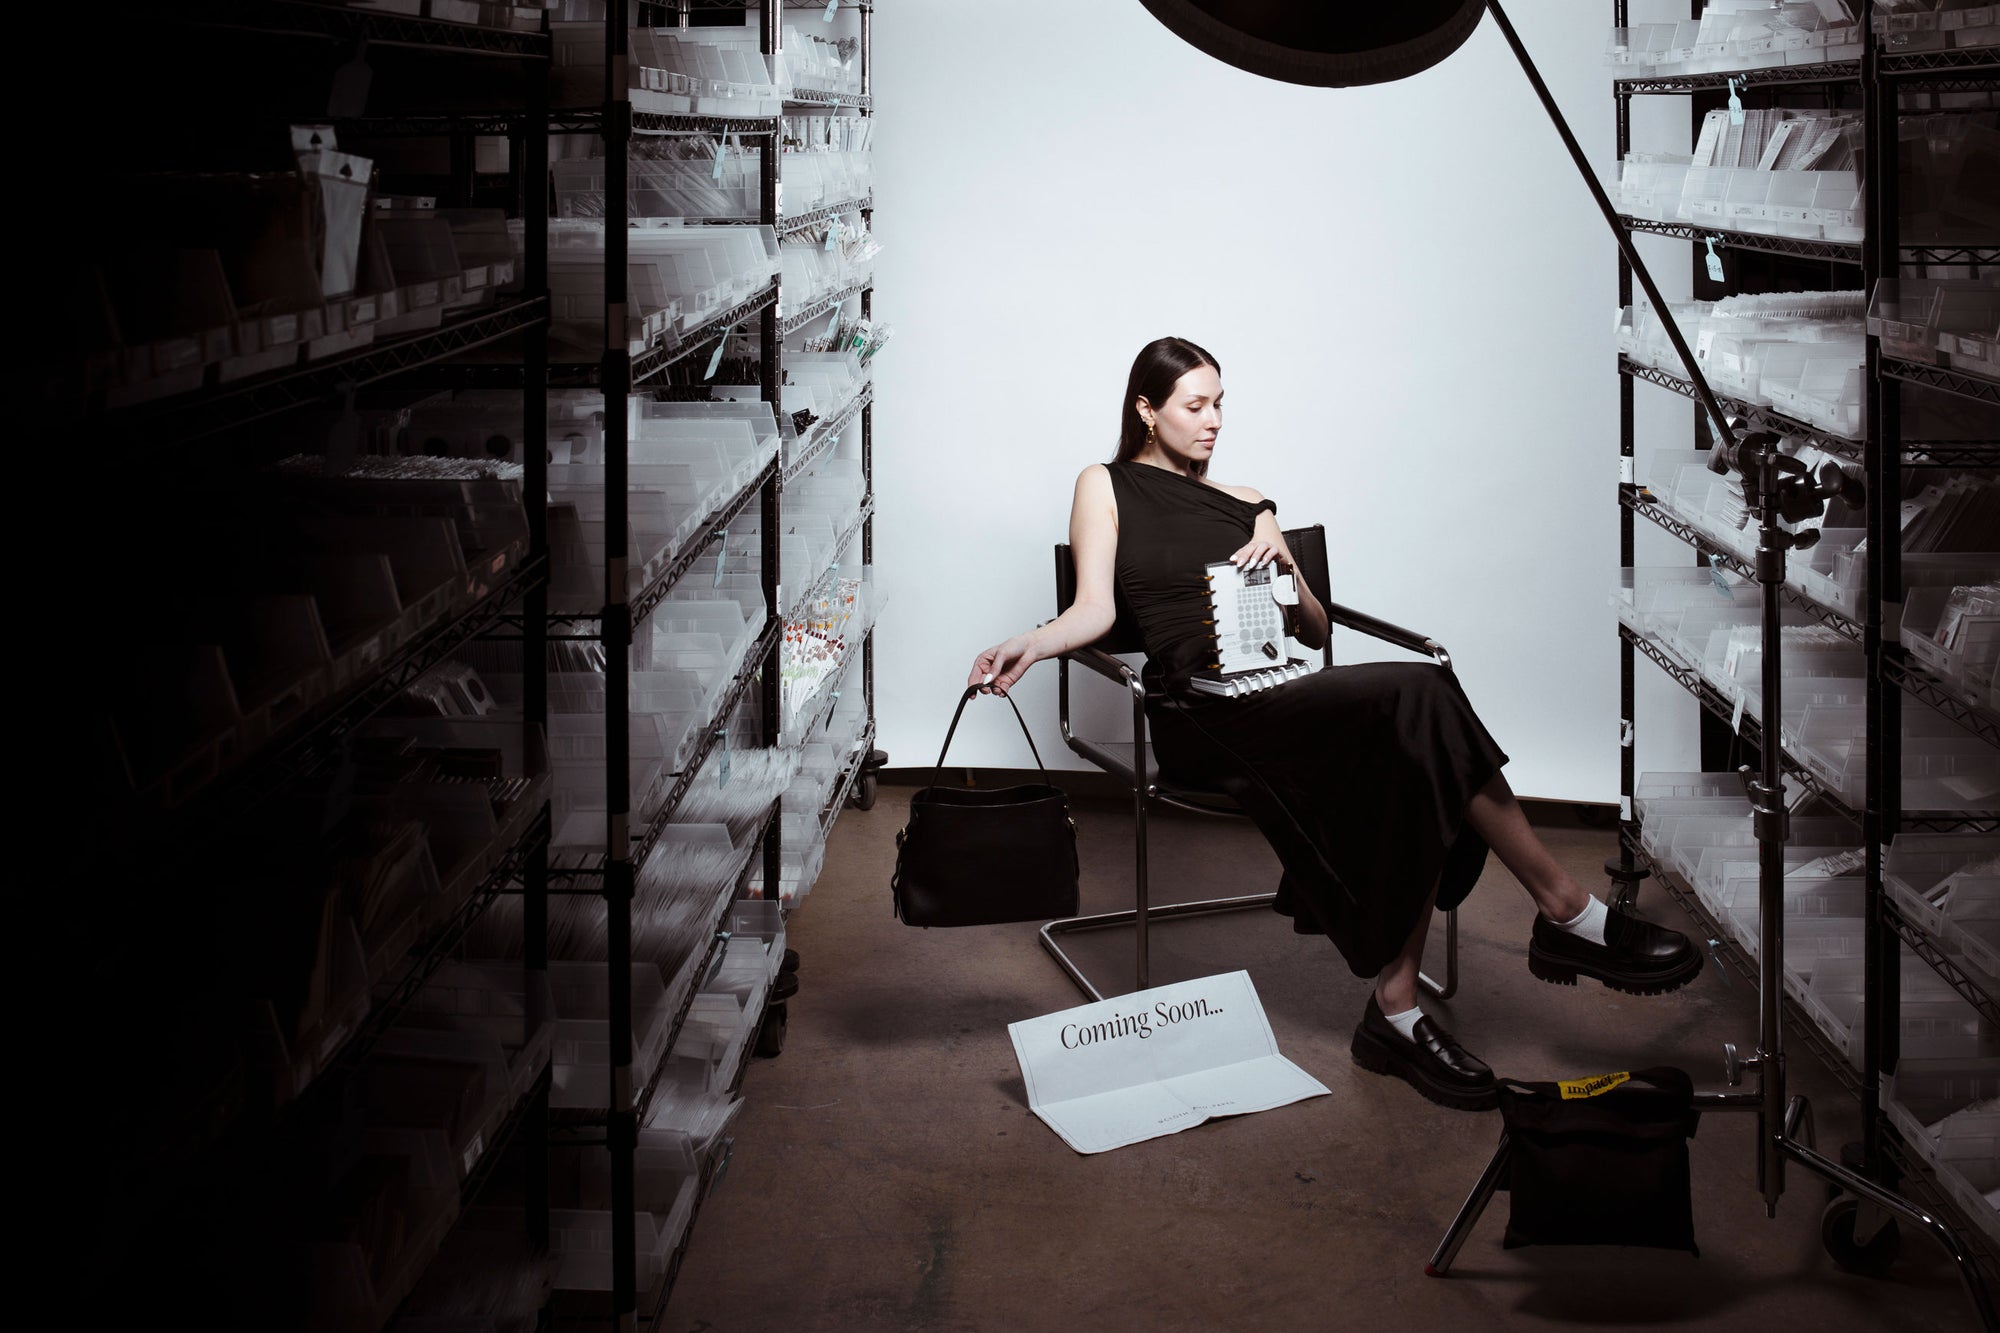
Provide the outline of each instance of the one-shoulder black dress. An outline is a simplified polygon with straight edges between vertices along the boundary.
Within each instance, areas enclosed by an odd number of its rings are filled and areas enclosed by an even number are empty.
[[[1213,659],[1203,565],[1226,559],[1250,539],[1258,512],[1277,508],[1269,498],[1254,505],[1204,481],[1130,460],[1109,464],[1117,506],[1116,580],[1145,640],[1147,711],[1156,760],[1165,773],[1205,779],[1237,800],[1276,850],[1283,867],[1275,908],[1292,919],[1295,932],[1328,934],[1356,976],[1373,977],[1400,952],[1435,884],[1440,910],[1458,905],[1478,880],[1489,849],[1465,821],[1468,801],[1507,762],[1449,669],[1423,662],[1381,662],[1335,666],[1248,696],[1229,699],[1192,690],[1187,677]]]

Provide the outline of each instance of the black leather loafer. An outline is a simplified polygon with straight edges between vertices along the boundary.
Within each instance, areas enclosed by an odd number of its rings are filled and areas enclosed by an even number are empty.
[[[1692,980],[1702,971],[1702,953],[1687,936],[1613,908],[1604,925],[1605,944],[1594,944],[1557,926],[1539,913],[1533,925],[1528,959],[1532,975],[1555,984],[1576,985],[1580,976],[1593,977],[1612,989],[1638,995],[1659,994],[1675,990]]]
[[[1386,1018],[1371,991],[1361,1023],[1355,1031],[1350,1049],[1355,1063],[1366,1070],[1401,1077],[1432,1102],[1455,1109],[1474,1111],[1493,1109],[1499,1104],[1493,1070],[1459,1045],[1453,1037],[1426,1015],[1415,1023],[1415,1041],[1404,1037]]]

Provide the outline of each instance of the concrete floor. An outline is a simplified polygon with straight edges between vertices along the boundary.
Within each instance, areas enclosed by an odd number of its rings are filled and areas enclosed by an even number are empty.
[[[1161,925],[1153,934],[1153,984],[1248,968],[1284,1052],[1333,1094],[1089,1157],[1075,1153],[1029,1112],[1006,1024],[1082,1002],[1025,925],[920,932],[892,919],[888,885],[912,787],[884,787],[873,811],[846,810],[835,825],[822,878],[789,927],[803,963],[784,1054],[749,1068],[731,1167],[706,1206],[661,1329],[693,1333],[774,1330],[1112,1330],[1608,1328],[1957,1330],[1974,1323],[1954,1275],[1929,1243],[1905,1232],[1904,1256],[1886,1281],[1841,1274],[1818,1243],[1823,1187],[1797,1171],[1773,1221],[1755,1190],[1751,1116],[1708,1116],[1692,1146],[1696,1234],[1703,1255],[1603,1247],[1502,1249],[1506,1195],[1498,1196],[1445,1281],[1425,1277],[1422,1267],[1495,1145],[1500,1115],[1449,1111],[1351,1063],[1347,1044],[1368,992],[1324,940],[1297,936],[1269,911]],[[1710,968],[1683,991],[1648,999],[1537,982],[1524,965],[1532,904],[1496,860],[1461,914],[1463,985],[1454,1001],[1426,1006],[1503,1076],[1552,1079],[1668,1062],[1717,1087],[1723,1040],[1754,1047],[1757,1005],[1751,988]],[[1165,816],[1153,822],[1153,880],[1157,900],[1268,891],[1279,877],[1275,855],[1248,822]],[[1085,911],[1131,905],[1130,807],[1076,800]],[[1811,1096],[1828,1150],[1855,1137],[1858,1108],[1803,1049],[1791,1060],[1793,1090]],[[1578,877],[1598,888],[1612,833],[1550,827],[1543,836]],[[1082,947],[1129,990],[1130,935],[1086,937]],[[1654,920],[1687,924],[1657,890],[1641,900]]]

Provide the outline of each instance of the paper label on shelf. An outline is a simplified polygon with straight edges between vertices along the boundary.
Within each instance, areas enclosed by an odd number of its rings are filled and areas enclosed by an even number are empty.
[[[1732,733],[1740,733],[1747,704],[1747,693],[1738,693],[1733,710],[1730,725]]]
[[[826,239],[823,248],[827,251],[832,251],[837,247],[840,231],[840,220],[836,217],[829,219]]]
[[[1619,480],[1621,484],[1633,484],[1636,479],[1635,459],[1629,456],[1620,457],[1619,466]]]
[[[1728,103],[1730,125],[1739,126],[1745,124],[1745,115],[1739,92],[1739,86],[1744,80],[1737,76],[1731,76],[1728,81],[1729,92]]]
[[[721,749],[719,763],[718,786],[726,786],[730,778],[732,755],[729,730],[725,728],[721,734]]]
[[[823,21],[829,23],[833,22],[841,0],[828,0],[823,16]]]
[[[464,1173],[469,1176],[473,1170],[482,1154],[484,1147],[483,1134],[475,1134],[465,1150],[462,1159]]]
[[[1620,797],[1620,814],[1621,822],[1630,823],[1633,818],[1633,811],[1632,798],[1628,795]]]
[[[1855,848],[1817,858],[1786,873],[1787,878],[1837,878],[1861,872],[1865,864],[1866,854],[1863,849]]]
[[[1705,241],[1706,249],[1706,257],[1705,262],[1707,275],[1711,281],[1720,283],[1726,281],[1722,260],[1716,248],[1716,240],[1708,237]],[[1704,330],[1703,339],[1709,335]],[[1698,351],[1698,357],[1706,354]]]
[[[729,531],[726,527],[722,532],[717,551],[712,587],[719,587],[723,577]]]
[[[705,380],[712,379],[718,369],[719,364],[733,334],[735,325],[731,324],[722,334],[708,363],[703,376]]]
[[[716,148],[711,175],[712,180],[718,182],[722,179],[727,140],[727,135],[717,135]]]

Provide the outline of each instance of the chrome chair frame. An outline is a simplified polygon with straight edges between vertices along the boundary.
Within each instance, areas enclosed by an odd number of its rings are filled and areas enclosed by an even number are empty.
[[[1121,780],[1132,791],[1135,822],[1135,907],[1052,921],[1040,928],[1040,942],[1072,982],[1092,1001],[1106,998],[1057,940],[1059,936],[1131,925],[1136,933],[1136,988],[1149,987],[1149,931],[1152,920],[1185,918],[1267,907],[1275,901],[1275,892],[1152,906],[1148,870],[1148,810],[1153,802],[1217,817],[1246,817],[1240,806],[1220,790],[1201,787],[1168,777],[1153,763],[1146,735],[1146,689],[1140,674],[1113,654],[1144,652],[1136,624],[1121,596],[1113,629],[1095,643],[1059,656],[1059,726],[1068,748]],[[1335,602],[1330,596],[1323,524],[1283,531],[1299,572],[1327,611],[1330,622],[1422,655],[1450,670],[1451,656],[1438,641]],[[1134,742],[1098,743],[1076,735],[1072,726],[1069,666],[1073,662],[1123,687],[1131,698]],[[1449,999],[1457,989],[1458,934],[1456,910],[1446,912],[1444,981],[1419,973],[1423,986],[1439,999]],[[1069,545],[1055,545],[1058,614],[1075,600],[1075,573]],[[1323,667],[1332,665],[1331,640],[1322,651]]]

